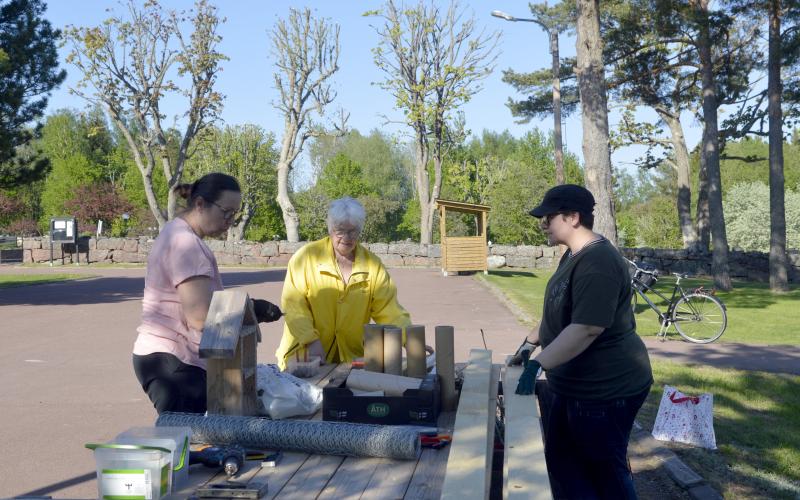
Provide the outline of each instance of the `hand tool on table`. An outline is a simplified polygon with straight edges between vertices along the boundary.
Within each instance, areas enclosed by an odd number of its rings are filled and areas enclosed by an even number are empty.
[[[195,451],[190,451],[190,464],[200,463],[208,467],[215,468],[219,467],[224,469],[225,473],[230,477],[234,476],[242,467],[246,457],[246,453],[244,448],[236,445],[220,446],[210,445]]]
[[[250,499],[256,500],[266,495],[268,488],[267,482],[249,481],[251,482],[228,481],[215,483],[199,488],[195,491],[195,497],[199,499],[214,498],[227,498]]]
[[[447,445],[452,441],[452,436],[449,434],[443,434],[432,431],[430,432],[420,432],[420,436],[421,446],[426,448],[439,449]]]

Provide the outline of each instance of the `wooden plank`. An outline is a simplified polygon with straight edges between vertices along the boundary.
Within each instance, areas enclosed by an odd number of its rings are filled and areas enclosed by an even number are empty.
[[[423,450],[405,494],[404,499],[409,500],[424,500],[440,498],[447,464],[450,453],[450,445],[437,450],[427,448]],[[456,412],[443,412],[438,419],[439,430],[452,429],[456,416]]]
[[[381,461],[379,458],[362,458],[346,457],[317,498],[320,499],[359,499],[362,495],[367,487]]]
[[[492,374],[491,351],[473,349],[470,354],[470,361],[464,372],[464,380],[457,412],[452,442],[442,492],[442,499],[488,498],[490,483],[492,448],[489,441],[490,430],[494,431],[495,412],[491,403],[492,397]]]
[[[418,461],[407,460],[377,459],[378,463],[371,477],[370,481],[365,488],[361,497],[362,500],[387,500],[402,499],[404,496],[414,473],[417,467]]]
[[[505,368],[503,379],[505,415],[505,439],[503,485],[503,498],[512,499],[552,499],[552,494],[546,465],[540,415],[535,397],[514,394],[514,389],[523,370],[522,366],[509,366]]]
[[[200,358],[229,358],[234,357],[245,315],[245,307],[248,303],[249,298],[246,292],[239,290],[214,291],[203,329],[203,333],[199,349]]]

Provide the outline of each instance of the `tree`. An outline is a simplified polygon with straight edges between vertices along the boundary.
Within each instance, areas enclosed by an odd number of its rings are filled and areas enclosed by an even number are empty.
[[[725,199],[725,207],[726,225],[730,234],[730,245],[734,248],[746,251],[769,252],[771,247],[770,206],[771,191],[767,184],[761,181],[739,183],[732,186]],[[787,190],[785,196],[786,224],[786,233],[787,245],[792,248],[800,248],[800,192]]]
[[[284,117],[284,132],[281,142],[277,166],[278,184],[277,201],[282,211],[288,241],[299,241],[299,217],[289,194],[289,175],[308,138],[325,134],[322,127],[313,121],[313,112],[323,118],[327,106],[333,102],[336,96],[331,80],[338,69],[339,45],[339,25],[328,20],[313,18],[310,9],[298,10],[291,8],[288,19],[280,19],[271,33],[272,54],[275,58],[276,71],[274,75],[275,85],[280,94],[280,100],[272,104]],[[335,128],[341,134],[345,132],[346,115],[341,111],[340,122]]]
[[[80,231],[92,231],[100,220],[112,223],[120,219],[122,214],[131,212],[133,208],[132,204],[122,195],[116,187],[107,182],[99,182],[89,185],[80,186],[76,189],[72,198],[65,201],[65,206],[71,215],[75,216],[79,224]]]
[[[399,6],[395,0],[388,0],[381,10],[366,13],[381,19],[383,24],[375,28],[380,38],[379,45],[373,50],[375,62],[386,78],[378,84],[395,98],[395,107],[403,111],[403,122],[413,130],[415,153],[415,184],[420,211],[420,243],[430,243],[432,239],[435,201],[439,196],[442,186],[442,163],[460,130],[456,110],[480,89],[479,82],[491,73],[496,57],[496,48],[499,34],[478,31],[474,17],[464,18],[464,11],[455,0],[451,1],[446,11],[442,11],[435,2],[428,3],[422,0],[412,7]],[[432,161],[433,179],[428,169]]]
[[[321,173],[317,182],[317,187],[331,200],[347,196],[356,198],[368,194],[368,189],[363,179],[363,171],[361,166],[342,153],[339,153],[329,161]]]
[[[46,162],[12,162],[19,148],[31,141],[36,136],[36,128],[27,127],[31,122],[41,117],[46,107],[50,92],[64,81],[67,72],[58,69],[58,55],[56,45],[60,32],[53,29],[49,21],[43,18],[46,6],[42,0],[10,0],[0,7],[0,165],[0,188],[16,185],[41,177],[48,166]]]
[[[533,93],[524,101],[516,102],[509,98],[507,105],[511,110],[513,116],[524,116],[523,122],[529,121],[532,115],[552,114],[554,122],[554,150],[556,177],[556,184],[564,184],[565,180],[563,158],[562,130],[562,101],[561,80],[574,77],[571,70],[575,62],[569,62],[565,65],[561,61],[559,47],[559,35],[573,28],[575,23],[574,3],[566,1],[551,7],[546,4],[529,4],[534,17],[530,20],[536,23],[548,34],[552,61],[549,74],[544,70],[528,74],[519,74],[509,70],[503,71],[503,81],[512,85],[518,92]],[[579,100],[576,87],[572,85],[567,88],[566,97],[567,115],[575,108]],[[551,85],[551,98],[549,104],[545,98],[545,86]],[[563,71],[569,67],[569,75]]]
[[[607,98],[603,59],[603,44],[600,34],[600,23],[599,0],[577,0],[577,47],[576,71],[581,99],[583,134],[583,150],[586,186],[593,194],[596,200],[595,213],[595,230],[616,245],[617,238],[612,186],[612,171],[610,158]]]
[[[242,213],[228,230],[227,239],[231,241],[241,240],[258,212],[268,210],[268,206],[273,204],[277,191],[276,169],[277,153],[273,134],[267,133],[259,126],[248,124],[240,126],[227,126],[223,129],[209,128],[198,141],[196,152],[187,164],[187,172],[196,178],[211,172],[222,172],[233,176],[239,181],[242,191]]]
[[[165,12],[156,0],[148,1],[141,7],[133,0],[127,0],[128,17],[113,16],[97,27],[68,27],[65,36],[72,49],[67,58],[83,75],[78,87],[72,91],[89,101],[102,105],[124,137],[140,173],[149,207],[160,228],[175,216],[178,198],[173,188],[182,182],[186,159],[190,156],[194,138],[219,118],[223,96],[214,89],[221,62],[227,58],[216,50],[221,38],[216,32],[220,22],[216,9],[205,0],[197,0],[191,16],[191,33],[184,33],[183,25],[185,13]],[[162,125],[166,117],[162,109],[163,100],[172,93],[188,98],[188,107],[183,116],[184,125],[176,157],[171,157],[169,149],[169,130]],[[158,163],[168,186],[167,207],[162,207],[154,190],[153,177]],[[189,80],[184,88],[172,77]]]

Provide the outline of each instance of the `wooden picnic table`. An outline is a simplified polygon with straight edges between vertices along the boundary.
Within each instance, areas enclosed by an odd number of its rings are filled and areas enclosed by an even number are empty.
[[[362,458],[292,452],[285,452],[276,467],[261,466],[261,461],[248,461],[234,479],[246,483],[267,482],[267,492],[263,499],[319,498],[342,499],[350,498],[373,499],[440,499],[450,446],[438,449],[424,448],[418,460],[399,460],[379,458]],[[198,487],[227,480],[225,474],[200,465],[192,465],[189,471],[189,482],[167,498],[174,499],[191,497]],[[311,381],[322,387],[341,370],[350,370],[350,363],[338,365],[324,365],[319,373]],[[446,412],[440,415],[438,423],[439,429],[452,429],[456,412]],[[322,420],[321,410],[309,418],[313,420]]]
[[[492,474],[495,449],[496,411],[500,381],[514,386],[522,371],[522,366],[509,367],[492,363],[492,351],[473,349],[463,375],[463,382],[456,411],[442,413],[438,420],[439,430],[452,434],[453,443],[440,449],[424,448],[418,460],[398,460],[379,458],[362,458],[290,452],[285,452],[275,468],[264,466],[258,461],[248,462],[234,479],[250,484],[267,482],[267,492],[263,499],[428,499],[463,500],[475,498],[488,499],[491,491],[501,492],[504,499],[543,500],[552,498],[544,454],[539,407],[534,397],[516,395],[511,391],[503,393],[503,470],[501,479]],[[193,465],[189,472],[189,482],[173,493],[169,498],[191,498],[198,487],[227,480],[224,473],[213,471],[201,465]],[[351,369],[350,364],[323,366],[317,376],[310,380],[322,388],[330,379],[342,376]],[[321,412],[316,412],[310,419],[321,420]]]

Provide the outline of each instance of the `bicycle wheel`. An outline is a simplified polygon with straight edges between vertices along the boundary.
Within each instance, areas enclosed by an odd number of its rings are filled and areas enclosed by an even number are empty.
[[[702,293],[694,292],[681,297],[675,304],[672,314],[672,320],[679,334],[688,341],[695,343],[709,343],[718,339],[724,332],[727,325],[727,316],[725,308],[721,301],[716,297]]]

